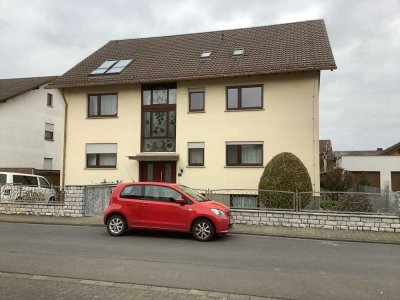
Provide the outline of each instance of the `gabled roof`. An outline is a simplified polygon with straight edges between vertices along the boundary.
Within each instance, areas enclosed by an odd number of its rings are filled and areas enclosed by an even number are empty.
[[[49,87],[55,87],[59,88],[115,84],[138,83],[224,77],[302,71],[336,69],[336,66],[323,20],[309,21],[267,26],[199,33],[168,36],[111,41],[85,59],[52,83]],[[132,63],[119,74],[89,76],[90,73],[107,60],[119,60],[122,59],[133,59]],[[234,49],[244,49],[243,55],[233,56]],[[204,51],[212,51],[211,56],[206,58],[199,58]]]
[[[334,156],[337,158],[339,158],[343,156],[374,156],[380,154],[380,151],[376,150],[358,150],[354,151],[334,151]]]
[[[45,77],[38,77],[22,78],[4,79],[0,79],[0,102],[4,102],[9,99],[22,94],[26,92],[37,88],[52,81],[58,77],[56,76],[49,76]]]
[[[400,142],[398,143],[397,143],[380,152],[379,155],[385,155],[392,151],[398,149],[396,148],[400,148]]]
[[[381,147],[376,150],[356,151],[334,151],[334,155],[338,158],[344,156],[378,156],[391,155],[391,152],[397,149],[400,149],[400,142],[389,147],[384,150],[383,151]],[[398,153],[396,153],[392,155],[398,155]],[[321,143],[320,146],[321,148]]]

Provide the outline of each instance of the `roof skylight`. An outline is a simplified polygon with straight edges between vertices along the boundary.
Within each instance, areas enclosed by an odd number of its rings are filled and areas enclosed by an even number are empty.
[[[233,52],[233,56],[239,56],[244,54],[244,49],[235,49]]]
[[[121,60],[107,60],[90,73],[90,75],[113,74],[117,74],[123,71],[132,61],[132,59],[123,59]]]
[[[201,54],[201,58],[209,58],[211,56],[212,52],[213,51],[205,51]]]

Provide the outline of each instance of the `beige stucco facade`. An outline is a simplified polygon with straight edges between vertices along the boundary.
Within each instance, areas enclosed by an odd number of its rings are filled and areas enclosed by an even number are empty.
[[[176,130],[176,153],[180,155],[176,171],[183,170],[183,175],[177,178],[177,182],[197,188],[212,189],[224,188],[231,189],[250,189],[257,188],[263,167],[226,167],[226,142],[263,142],[263,166],[269,162],[272,157],[281,152],[291,152],[298,156],[308,169],[315,191],[319,191],[319,98],[319,71],[309,72],[245,77],[238,77],[202,80],[177,81]],[[68,105],[67,134],[65,149],[65,185],[97,184],[104,180],[109,182],[119,180],[130,181],[132,177],[136,182],[139,177],[139,162],[127,158],[140,153],[141,129],[141,86],[138,84],[70,89],[64,90]],[[226,86],[263,84],[263,110],[226,111]],[[117,167],[113,169],[85,169],[85,143],[117,143]],[[118,92],[118,118],[87,118],[87,93]],[[188,142],[205,142],[205,167],[188,167]],[[188,88],[205,88],[205,112],[195,113],[188,110]]]

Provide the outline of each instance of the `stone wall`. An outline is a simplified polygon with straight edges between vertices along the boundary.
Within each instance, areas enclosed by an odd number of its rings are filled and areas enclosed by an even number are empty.
[[[236,224],[258,225],[265,226],[280,226],[300,228],[315,228],[330,229],[353,230],[371,231],[394,232],[400,232],[400,216],[391,216],[352,214],[325,213],[311,212],[273,211],[268,211],[236,209],[231,209]],[[57,216],[80,217],[85,216],[85,198],[86,186],[65,186],[64,202],[60,203],[34,203],[12,202],[0,202],[0,214],[15,214],[34,215]],[[399,212],[400,210],[400,197],[399,199]]]
[[[363,215],[357,214],[318,213],[300,212],[278,212],[251,210],[232,209],[232,213],[236,224],[258,225],[273,226],[280,226],[300,228],[313,228],[351,230],[374,231],[391,232],[400,232],[400,217],[396,216]]]
[[[79,217],[84,216],[84,208],[85,186],[65,186],[64,202],[60,203],[51,203],[7,202],[0,202],[0,214],[15,214],[34,215],[57,216]]]

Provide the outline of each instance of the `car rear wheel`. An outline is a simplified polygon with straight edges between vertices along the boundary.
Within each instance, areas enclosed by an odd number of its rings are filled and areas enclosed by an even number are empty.
[[[214,226],[212,222],[206,219],[198,219],[193,225],[192,229],[192,233],[195,239],[201,241],[207,241],[211,240],[214,236],[215,232]]]
[[[120,215],[113,215],[108,219],[107,224],[107,230],[110,235],[115,236],[119,236],[123,235],[126,231],[127,229],[127,225],[126,221],[124,217]]]

